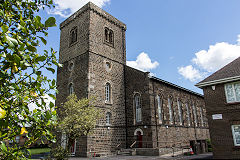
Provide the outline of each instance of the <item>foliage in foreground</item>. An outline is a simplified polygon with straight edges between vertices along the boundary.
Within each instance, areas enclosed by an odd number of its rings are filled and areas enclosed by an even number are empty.
[[[75,94],[71,94],[67,99],[67,100],[59,110],[59,127],[58,125],[59,130],[63,133],[68,137],[68,141],[66,141],[66,142],[67,149],[68,151],[71,145],[72,144],[68,143],[70,138],[73,140],[78,138],[81,136],[90,134],[97,122],[102,116],[100,109],[96,108],[93,104],[94,99],[89,99],[85,98],[79,100]]]
[[[0,2],[0,87],[0,159],[22,159],[29,154],[26,148],[34,143],[43,136],[50,140],[54,140],[54,137],[51,132],[54,127],[56,119],[56,112],[54,109],[54,105],[51,101],[49,106],[46,105],[46,98],[51,97],[55,99],[54,95],[49,93],[55,93],[56,89],[55,80],[48,79],[42,72],[50,71],[50,73],[55,73],[54,66],[61,66],[57,62],[55,52],[51,47],[50,53],[46,50],[42,53],[37,52],[37,48],[40,44],[45,46],[47,42],[44,37],[48,35],[47,31],[48,27],[56,26],[54,17],[50,17],[43,23],[40,16],[36,16],[35,12],[39,12],[40,8],[51,7],[52,5],[52,0],[5,0]],[[22,135],[22,134],[26,135],[27,140],[21,147],[16,140],[16,136]],[[32,111],[30,111],[29,106],[30,103],[35,103],[38,107]],[[7,143],[11,141],[11,145]]]

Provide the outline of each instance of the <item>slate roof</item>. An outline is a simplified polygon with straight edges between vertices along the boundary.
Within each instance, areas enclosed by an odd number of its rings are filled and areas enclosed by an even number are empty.
[[[213,83],[216,82],[220,83],[220,81],[225,79],[225,80],[229,79],[234,78],[234,77],[238,79],[238,76],[240,79],[240,57],[239,57],[233,61],[225,66],[208,77],[200,82],[196,84],[196,86],[201,88],[201,86],[203,86],[205,84],[212,82],[211,84],[215,84]],[[205,86],[207,86],[206,84]]]
[[[190,90],[185,88],[172,83],[161,79],[153,76],[149,78],[152,79],[153,79],[163,83],[171,86],[175,88],[178,88],[179,89],[190,93],[201,97],[203,98],[204,96],[201,94]]]

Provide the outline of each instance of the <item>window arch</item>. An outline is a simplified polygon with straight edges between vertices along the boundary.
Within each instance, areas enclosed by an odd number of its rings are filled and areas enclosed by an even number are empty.
[[[112,45],[113,47],[114,39],[114,34],[112,30],[106,27],[105,26],[104,34],[105,38],[105,42],[108,44]]]
[[[141,101],[140,96],[140,94],[135,94],[134,98],[136,113],[136,122],[141,122],[142,120],[142,113],[140,99]]]
[[[178,97],[177,99],[178,113],[179,117],[179,121],[180,125],[183,125],[183,118],[182,107],[182,103],[179,99]]]
[[[163,102],[162,104],[162,99],[158,94],[156,98],[157,100],[158,114],[159,122],[162,123],[162,106]]]
[[[172,97],[168,97],[168,102],[169,114],[169,118],[170,124],[173,124],[173,115],[172,104],[173,100],[172,102]]]
[[[109,29],[107,28],[105,28],[105,41],[108,42],[109,40],[109,35],[108,37],[109,33]]]
[[[69,93],[70,95],[74,93],[74,91],[73,84],[71,82],[69,85]]]
[[[197,128],[198,125],[197,112],[196,106],[194,104],[192,105],[193,111],[193,113],[195,125]]]
[[[111,123],[111,114],[112,113],[108,112],[106,114],[106,125],[110,125]]]
[[[111,86],[109,82],[107,82],[105,86],[105,102],[110,102],[111,100]]]
[[[71,44],[77,41],[77,27],[74,27],[70,32],[70,44]]]
[[[187,101],[186,106],[187,118],[188,126],[191,126],[190,114],[188,102]]]

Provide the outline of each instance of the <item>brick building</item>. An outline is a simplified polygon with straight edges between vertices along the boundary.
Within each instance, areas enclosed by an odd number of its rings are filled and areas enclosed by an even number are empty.
[[[213,154],[214,158],[219,159],[240,159],[240,57],[235,60],[213,74],[197,84],[195,85],[200,88],[203,88],[204,92],[205,101],[210,133],[211,138],[213,147]]]
[[[115,18],[90,2],[60,24],[61,33],[59,61],[63,64],[63,68],[58,68],[57,77],[57,85],[59,92],[57,95],[56,105],[61,107],[61,103],[65,102],[68,95],[74,92],[79,98],[97,96],[95,106],[101,108],[105,116],[103,119],[99,120],[93,134],[80,138],[73,142],[72,152],[77,156],[89,156],[93,153],[103,155],[115,153],[120,148],[143,148],[156,149],[161,152],[168,150],[171,146],[197,144],[199,149],[204,152],[206,146],[205,141],[209,136],[203,96],[197,93],[157,78],[150,76],[148,72],[143,72],[126,66],[126,52],[125,37],[126,25]]]

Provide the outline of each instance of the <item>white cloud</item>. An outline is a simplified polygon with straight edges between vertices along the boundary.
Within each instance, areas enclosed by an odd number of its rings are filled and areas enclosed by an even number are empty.
[[[43,96],[44,100],[44,103],[45,101],[47,108],[49,106],[50,102],[53,102],[55,105],[55,100],[46,94],[46,95]],[[38,108],[38,106],[34,103],[30,103],[28,106],[30,111],[34,111],[33,110]],[[41,103],[40,99],[38,102]]]
[[[218,70],[224,66],[240,56],[240,35],[238,35],[237,43],[235,44],[230,44],[226,42],[221,42],[214,45],[210,45],[208,50],[202,50],[196,53],[195,52],[195,57],[191,59],[192,64],[185,67],[179,67],[177,72],[187,79],[191,81],[195,81],[200,80],[204,78],[208,75]]]
[[[140,53],[137,57],[136,61],[127,61],[127,65],[136,69],[138,69],[142,71],[151,71],[149,70],[154,69],[160,64],[156,61],[152,62],[147,53],[141,52],[143,53]]]
[[[203,78],[204,73],[202,73],[198,70],[193,67],[192,65],[190,65],[183,67],[179,67],[178,69],[178,73],[182,75],[185,79],[187,79],[193,82],[197,81],[198,80]]]
[[[54,8],[48,12],[51,14],[59,15],[63,17],[68,17],[79,9],[83,6],[90,1],[97,5],[97,6],[102,7],[108,3],[110,3],[110,0],[54,0],[54,2],[55,8]]]
[[[193,64],[194,63],[205,70],[209,72],[214,72],[235,59],[240,56],[240,47],[239,45],[235,45],[224,42],[220,42],[222,43],[217,43],[214,45],[210,45],[209,49],[206,51],[207,50],[202,50],[196,53],[195,55],[196,57],[192,59]]]

